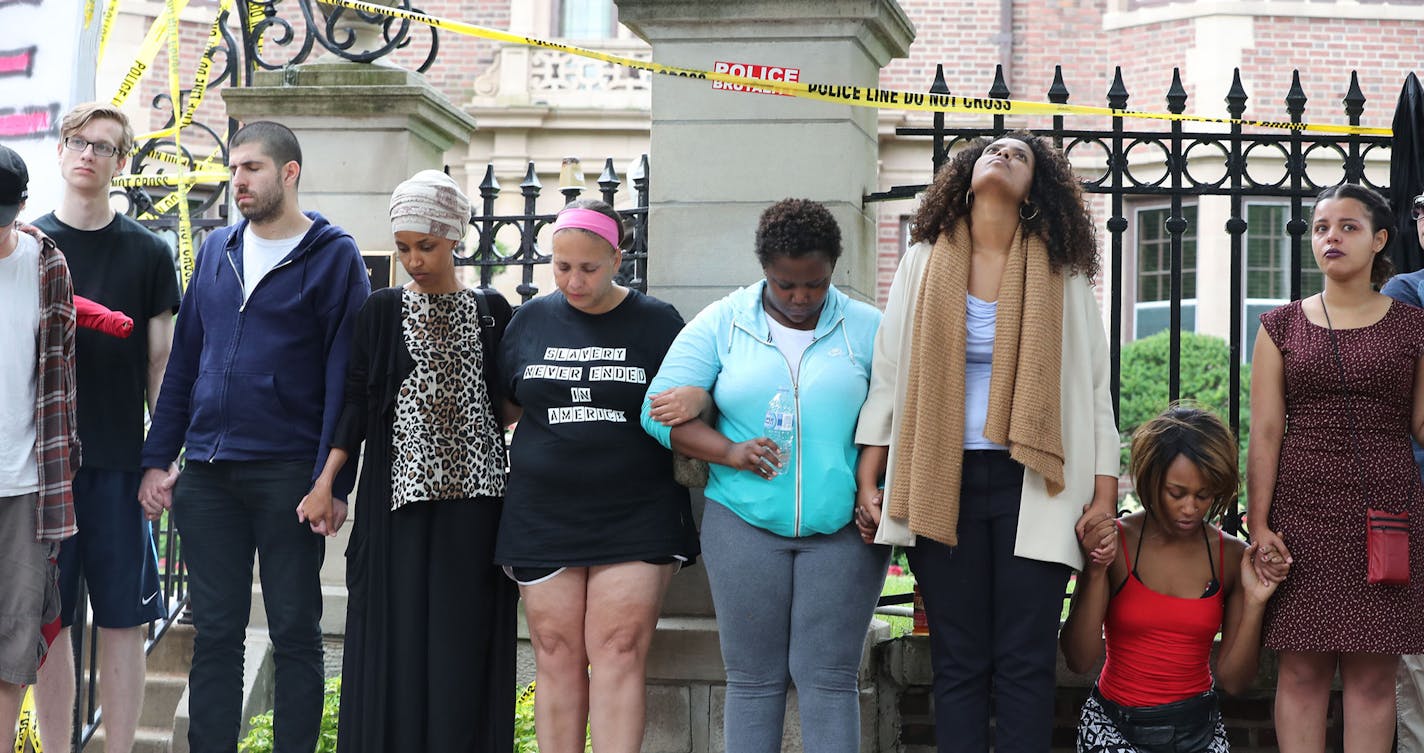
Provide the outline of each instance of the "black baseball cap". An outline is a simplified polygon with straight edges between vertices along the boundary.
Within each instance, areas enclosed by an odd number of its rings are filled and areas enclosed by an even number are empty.
[[[21,206],[27,200],[28,170],[23,160],[14,150],[0,144],[0,228],[13,223],[18,215]]]

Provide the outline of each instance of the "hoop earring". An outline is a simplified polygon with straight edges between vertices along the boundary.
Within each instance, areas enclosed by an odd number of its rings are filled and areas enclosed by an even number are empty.
[[[966,190],[964,197],[964,205],[967,207],[971,207],[974,199],[974,194],[972,188]]]
[[[1039,208],[1030,202],[1026,201],[1019,207],[1019,216],[1022,221],[1030,221],[1037,218],[1039,216],[1040,212]],[[1025,217],[1024,211],[1025,207],[1032,209],[1032,213],[1026,216]]]

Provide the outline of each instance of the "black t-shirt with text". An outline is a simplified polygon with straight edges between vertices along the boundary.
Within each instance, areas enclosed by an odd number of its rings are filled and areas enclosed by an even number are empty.
[[[179,293],[175,263],[166,242],[131,218],[118,213],[106,227],[92,231],[78,230],[62,223],[50,212],[33,223],[53,239],[67,259],[75,293],[130,316],[135,323],[130,337],[121,339],[80,327],[76,336],[76,358],[78,425],[85,467],[118,470],[139,470],[143,440],[148,359],[148,320],[164,312],[177,312]]]
[[[695,554],[695,532],[691,522],[687,490],[673,481],[671,453],[644,432],[638,419],[646,390],[683,323],[674,307],[633,290],[611,311],[596,316],[576,310],[558,291],[520,306],[504,335],[500,363],[507,395],[524,409],[510,447],[511,467],[496,557],[500,564],[531,567],[591,565]]]

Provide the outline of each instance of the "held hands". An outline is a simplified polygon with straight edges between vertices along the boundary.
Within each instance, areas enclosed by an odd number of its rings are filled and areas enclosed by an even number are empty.
[[[1254,606],[1264,606],[1280,584],[1280,579],[1262,578],[1257,572],[1261,543],[1257,541],[1250,544],[1243,553],[1240,569],[1241,585],[1245,597],[1248,603]],[[1286,570],[1290,565],[1287,561]]]
[[[298,520],[309,524],[313,533],[334,538],[345,521],[348,513],[347,502],[332,497],[330,488],[318,482],[299,504],[296,509]]]
[[[164,510],[170,509],[172,504],[172,491],[179,474],[177,463],[172,463],[168,469],[150,468],[145,470],[138,494],[138,500],[143,510],[146,519],[152,521],[160,518]]]
[[[768,480],[776,476],[784,466],[780,454],[779,448],[774,441],[765,436],[730,445],[721,464],[740,470],[750,471]]]
[[[1252,564],[1257,579],[1277,584],[1286,577],[1293,559],[1285,543],[1278,533],[1264,528],[1259,531],[1254,531],[1252,536],[1254,553]]]
[[[1118,544],[1111,504],[1105,505],[1095,502],[1084,505],[1082,515],[1075,526],[1075,532],[1087,562],[1086,567],[1104,571],[1116,558]]]
[[[690,386],[680,386],[671,388],[653,396],[650,405],[650,418],[664,425],[671,427],[679,425],[698,417],[710,405],[710,394],[702,388]]]
[[[856,491],[853,519],[863,541],[868,544],[874,543],[875,537],[879,526],[883,502],[883,490],[876,488],[863,488]]]

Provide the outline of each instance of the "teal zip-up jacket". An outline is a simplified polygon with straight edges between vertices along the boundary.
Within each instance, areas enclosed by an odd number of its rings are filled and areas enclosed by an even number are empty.
[[[854,472],[858,451],[853,439],[859,412],[868,392],[874,341],[882,313],[830,287],[810,345],[802,356],[798,379],[793,383],[790,364],[771,340],[766,314],[761,303],[765,280],[734,292],[704,309],[677,335],[651,384],[641,410],[641,426],[664,446],[670,447],[670,429],[649,418],[651,396],[676,386],[696,386],[709,390],[719,412],[716,428],[734,443],[762,436],[766,408],[780,387],[792,387],[796,408],[796,432],[789,466],[772,479],[712,463],[706,497],[726,506],[748,523],[782,536],[795,537],[837,532],[851,521],[856,487]]]

